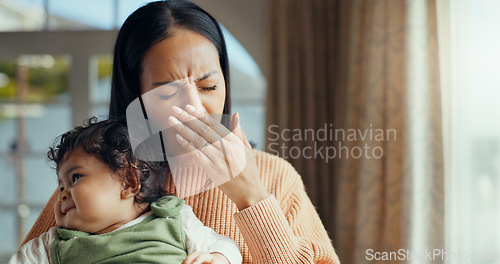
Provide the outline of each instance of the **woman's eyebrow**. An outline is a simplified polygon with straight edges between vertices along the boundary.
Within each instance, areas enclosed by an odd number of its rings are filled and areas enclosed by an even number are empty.
[[[161,81],[163,82],[158,82],[152,83],[152,86],[160,86],[174,82],[172,81]]]
[[[213,72],[206,73],[203,75],[197,78],[195,81],[196,82],[204,80],[208,78],[212,75],[217,73],[217,71],[211,71]]]
[[[159,81],[161,82],[156,82],[152,83],[152,86],[161,86],[166,84],[170,84],[173,86],[182,87],[182,84],[178,83],[175,81]],[[198,82],[204,80],[217,73],[217,71],[211,71],[213,72],[206,73],[194,80],[196,81],[194,82]]]

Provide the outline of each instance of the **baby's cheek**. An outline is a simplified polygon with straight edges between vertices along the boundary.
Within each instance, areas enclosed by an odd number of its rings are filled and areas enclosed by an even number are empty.
[[[61,226],[62,222],[62,216],[63,218],[62,211],[62,204],[60,202],[56,202],[54,205],[54,212],[56,223],[56,225]]]

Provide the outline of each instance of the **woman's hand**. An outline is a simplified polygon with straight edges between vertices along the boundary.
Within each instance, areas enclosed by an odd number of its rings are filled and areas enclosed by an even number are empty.
[[[230,264],[230,263],[225,256],[221,254],[216,252],[212,253],[202,252],[194,252],[190,254],[189,254],[183,262],[182,264]]]
[[[172,109],[175,116],[169,117],[169,122],[178,132],[176,138],[180,145],[195,155],[199,163],[213,182],[235,203],[240,210],[250,206],[269,196],[259,177],[259,170],[251,147],[241,127],[238,114],[233,115],[231,122],[231,131],[207,114],[201,109],[195,109],[192,105],[187,105],[185,111],[175,106]]]

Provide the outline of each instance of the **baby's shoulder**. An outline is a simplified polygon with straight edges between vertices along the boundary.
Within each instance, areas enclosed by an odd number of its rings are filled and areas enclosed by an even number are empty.
[[[58,239],[57,228],[58,228],[57,226],[53,226],[47,231],[43,233],[37,238],[39,241],[40,242],[50,245],[57,237]]]

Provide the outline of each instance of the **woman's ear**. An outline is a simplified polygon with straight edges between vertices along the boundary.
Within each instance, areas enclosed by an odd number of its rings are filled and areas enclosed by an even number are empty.
[[[127,199],[135,196],[139,192],[141,188],[140,177],[140,170],[135,166],[130,166],[127,170],[125,177],[123,178],[121,196],[122,199]]]

